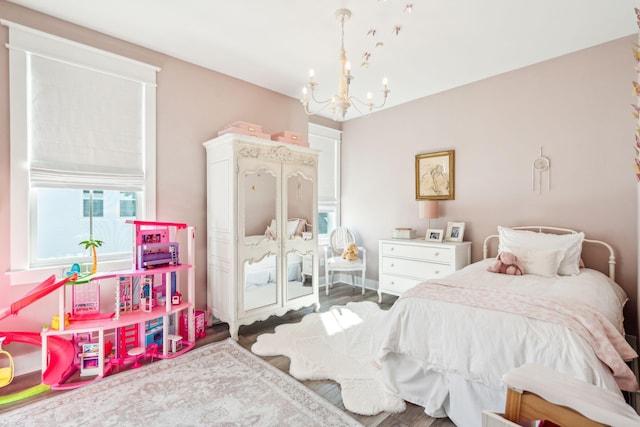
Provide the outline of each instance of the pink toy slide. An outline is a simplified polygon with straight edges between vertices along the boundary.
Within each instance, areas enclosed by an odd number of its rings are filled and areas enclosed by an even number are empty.
[[[73,362],[75,352],[72,342],[61,337],[51,336],[48,339],[47,350],[49,362],[48,367],[42,374],[42,383],[52,386],[57,386],[68,376],[68,372]],[[0,336],[6,336],[4,344],[8,344],[12,342],[20,342],[32,345],[38,346],[42,345],[41,337],[40,333],[32,332],[0,332]]]
[[[75,352],[73,345],[70,341],[60,337],[50,336],[47,342],[47,356],[49,361],[48,368],[42,374],[42,382],[47,385],[54,386],[59,386],[66,378],[72,366]],[[11,304],[8,308],[0,309],[0,321],[10,315],[17,315],[20,310],[32,303],[56,290],[67,283],[77,279],[77,273],[60,281],[55,282],[55,275],[53,275],[34,288],[24,296]],[[39,332],[0,332],[0,337],[6,337],[4,343],[8,344],[12,342],[20,342],[41,347],[42,345],[42,339]]]
[[[77,279],[77,273],[58,282],[55,282],[55,275],[51,275],[50,277],[34,288],[22,298],[12,303],[10,307],[0,310],[0,321],[10,315],[15,315],[23,308],[54,291],[69,282]]]

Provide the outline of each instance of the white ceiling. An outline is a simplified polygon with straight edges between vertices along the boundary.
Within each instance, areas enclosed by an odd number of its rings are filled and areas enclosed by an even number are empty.
[[[345,45],[355,78],[350,93],[365,99],[368,91],[379,100],[382,79],[387,76],[391,90],[386,108],[638,32],[633,2],[604,0],[275,0],[9,0],[9,1],[190,62],[299,99],[310,68],[314,68],[320,98],[326,98],[337,92],[340,28],[334,14],[337,9],[349,8],[353,15],[345,26]],[[361,66],[363,52],[371,52],[369,68]],[[408,2],[414,5],[411,13],[403,12]],[[393,30],[397,24],[402,28],[396,37]],[[372,29],[376,29],[376,37],[366,35]],[[375,48],[377,42],[385,43],[383,47]]]

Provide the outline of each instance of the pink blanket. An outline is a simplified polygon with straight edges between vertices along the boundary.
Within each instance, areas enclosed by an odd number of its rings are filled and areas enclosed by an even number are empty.
[[[638,383],[633,373],[625,362],[638,356],[625,339],[609,321],[600,312],[585,304],[575,301],[541,298],[531,299],[531,297],[511,292],[492,289],[460,287],[454,285],[434,283],[419,284],[405,292],[401,298],[416,297],[512,313],[565,326],[581,336],[590,344],[598,358],[610,369],[620,389],[628,391],[638,391]]]

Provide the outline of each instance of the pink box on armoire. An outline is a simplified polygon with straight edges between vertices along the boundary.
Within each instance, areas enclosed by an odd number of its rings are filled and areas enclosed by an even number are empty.
[[[235,133],[244,135],[253,136],[264,139],[271,139],[271,134],[263,133],[262,126],[255,124],[247,122],[242,121],[238,121],[226,126],[224,129],[218,132],[218,136],[220,136],[229,133]]]
[[[289,131],[283,131],[272,135],[271,138],[273,141],[282,142],[309,147],[309,143],[303,140],[302,134]]]

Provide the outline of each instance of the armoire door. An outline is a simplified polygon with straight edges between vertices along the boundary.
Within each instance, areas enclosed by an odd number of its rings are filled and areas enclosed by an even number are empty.
[[[281,215],[281,163],[264,157],[246,158],[239,156],[238,161],[238,255],[238,308],[241,315],[257,310],[262,310],[281,304],[281,293],[278,286],[278,280],[281,261],[280,241],[282,232],[278,220]]]
[[[316,252],[317,238],[314,226],[317,216],[317,206],[315,202],[317,189],[315,166],[310,166],[302,162],[283,163],[283,192],[282,205],[283,219],[287,225],[287,234],[283,238],[283,256],[281,269],[283,273],[283,290],[285,303],[311,295],[317,290],[317,266],[318,262]]]

